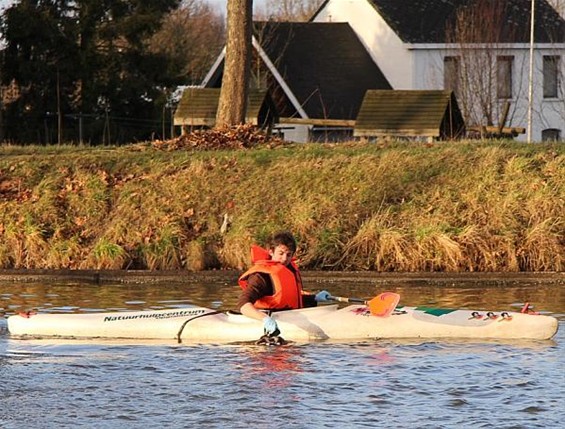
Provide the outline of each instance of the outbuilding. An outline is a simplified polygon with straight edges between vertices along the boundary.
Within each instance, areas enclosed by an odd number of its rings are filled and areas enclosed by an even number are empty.
[[[436,90],[367,90],[355,123],[354,137],[364,137],[369,138],[386,136],[435,139],[448,140],[460,138],[465,134],[465,124],[455,96],[452,91]]]

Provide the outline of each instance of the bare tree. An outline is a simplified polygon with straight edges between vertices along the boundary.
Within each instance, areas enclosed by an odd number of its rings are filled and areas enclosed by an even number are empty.
[[[265,20],[301,22],[308,21],[321,4],[323,0],[267,0],[267,1],[264,11],[256,13],[256,18]]]
[[[523,68],[526,64],[516,64],[511,56],[505,56],[501,45],[506,40],[511,40],[517,30],[508,23],[506,9],[508,0],[478,0],[473,6],[460,9],[457,14],[455,22],[452,28],[448,28],[447,40],[456,47],[456,75],[453,85],[465,119],[469,124],[484,125],[493,125],[498,122],[499,114],[503,107],[518,89],[511,86],[520,83],[512,81],[512,68]],[[502,64],[506,59],[509,64]]]
[[[252,33],[252,20],[253,0],[227,0],[227,28],[226,51],[220,97],[216,119],[216,128],[241,124],[245,122],[249,84],[252,49],[251,41]]]
[[[187,83],[194,84],[202,81],[207,72],[221,50],[225,42],[225,27],[223,15],[215,10],[204,0],[185,0],[180,8],[173,11],[165,17],[160,31],[153,36],[149,42],[149,50],[156,53],[160,53],[173,59],[176,69],[171,71],[171,75],[176,79],[180,78]]]

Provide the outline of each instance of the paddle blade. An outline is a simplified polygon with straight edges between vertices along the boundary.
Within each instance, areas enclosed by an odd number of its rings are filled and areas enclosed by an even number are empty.
[[[400,295],[396,293],[390,292],[384,292],[371,299],[368,303],[369,308],[372,315],[380,317],[386,317],[390,315],[395,309],[398,304],[400,299]]]

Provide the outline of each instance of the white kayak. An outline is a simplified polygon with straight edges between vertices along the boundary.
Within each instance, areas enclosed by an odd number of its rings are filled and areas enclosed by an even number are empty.
[[[558,320],[551,316],[518,312],[490,312],[473,310],[420,307],[398,307],[391,314],[384,317],[374,316],[367,305],[350,305],[340,309],[337,304],[309,308],[276,312],[271,315],[277,322],[283,338],[288,341],[349,340],[418,338],[513,339],[550,339],[558,330]],[[21,314],[8,317],[7,322],[9,333],[14,336],[83,338],[166,339],[195,343],[202,342],[226,343],[254,341],[263,335],[262,323],[239,314],[220,312],[202,307],[188,307],[181,309],[154,310],[77,314]]]

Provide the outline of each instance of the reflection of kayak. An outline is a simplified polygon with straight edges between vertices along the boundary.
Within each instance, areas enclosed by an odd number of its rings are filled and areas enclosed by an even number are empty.
[[[331,339],[336,340],[358,340],[380,338],[464,338],[487,339],[549,339],[558,331],[558,320],[550,316],[513,312],[492,312],[421,307],[400,307],[387,317],[374,316],[366,305],[352,305],[339,309],[336,304],[310,308],[272,313],[285,340],[303,341]],[[204,307],[190,307],[182,309],[175,309],[79,314],[27,314],[10,316],[7,320],[9,332],[13,335],[39,336],[157,339],[177,339],[189,342],[214,342],[221,343],[257,340],[263,333],[262,323],[238,314],[218,312]]]

